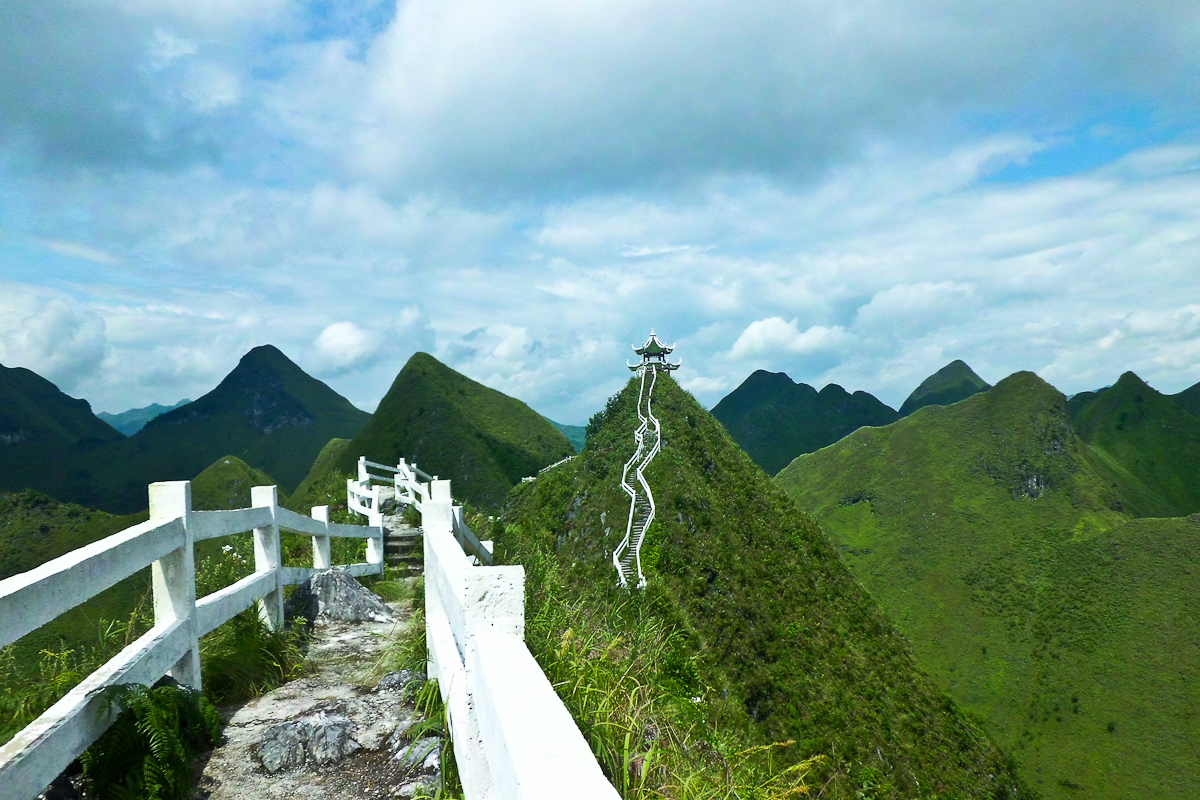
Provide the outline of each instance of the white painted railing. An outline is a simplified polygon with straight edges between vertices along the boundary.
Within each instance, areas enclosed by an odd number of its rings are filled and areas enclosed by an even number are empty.
[[[436,677],[449,713],[451,738],[467,800],[547,800],[570,797],[580,800],[614,800],[619,796],[604,776],[582,734],[524,643],[524,568],[519,566],[477,566],[456,540],[455,519],[462,511],[451,504],[449,481],[433,481],[431,498],[423,506],[427,632],[430,676]]]
[[[394,468],[360,459],[358,490],[369,494],[369,467],[393,474],[398,501],[403,494],[421,510],[424,539],[425,605],[430,678],[436,678],[448,712],[450,734],[466,800],[556,800],[567,797],[583,800],[615,800],[620,796],[604,776],[585,739],[524,643],[524,568],[519,566],[491,566],[492,542],[477,540],[463,519],[463,508],[453,504],[449,481],[422,473],[402,460]]]
[[[50,561],[34,569],[0,581],[0,647],[6,646],[145,567],[151,566],[155,617],[153,628],[80,683],[0,749],[0,800],[30,800],[110,726],[116,712],[106,709],[99,692],[107,686],[131,682],[152,684],[165,674],[197,689],[201,687],[198,639],[257,602],[265,623],[275,631],[283,626],[283,586],[301,582],[330,565],[330,537],[367,538],[368,562],[347,567],[356,576],[382,572],[381,528],[328,523],[328,507],[313,507],[311,519],[279,507],[275,486],[252,487],[252,508],[229,511],[192,511],[190,481],[150,484],[149,491],[150,520]],[[199,600],[195,597],[194,542],[253,530],[255,573]],[[283,568],[280,561],[280,529],[312,535],[314,568]]]

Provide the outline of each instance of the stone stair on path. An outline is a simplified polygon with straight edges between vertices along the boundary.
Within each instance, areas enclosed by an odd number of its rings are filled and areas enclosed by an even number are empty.
[[[383,517],[384,537],[384,559],[387,566],[396,569],[404,569],[409,576],[423,575],[423,534],[420,528],[411,526],[401,521],[400,515],[385,516]]]

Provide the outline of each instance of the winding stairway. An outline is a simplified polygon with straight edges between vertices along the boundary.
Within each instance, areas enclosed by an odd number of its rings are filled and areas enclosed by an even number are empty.
[[[620,586],[628,586],[636,579],[637,588],[645,587],[646,581],[641,569],[640,549],[646,533],[655,516],[654,499],[643,472],[661,449],[661,427],[650,406],[658,369],[642,369],[638,402],[639,428],[635,431],[636,451],[623,468],[621,486],[631,499],[626,535],[613,554],[613,561],[618,573]],[[652,376],[648,391],[645,382],[647,372]],[[630,481],[630,473],[632,469],[636,483]]]

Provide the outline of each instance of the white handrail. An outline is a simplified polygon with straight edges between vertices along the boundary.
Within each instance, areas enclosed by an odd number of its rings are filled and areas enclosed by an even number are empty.
[[[0,800],[31,800],[110,726],[115,714],[105,711],[98,693],[107,686],[127,682],[152,683],[165,674],[197,689],[201,687],[198,639],[257,602],[263,619],[276,631],[282,626],[282,587],[329,567],[328,537],[354,535],[368,540],[368,562],[347,567],[353,575],[378,574],[383,568],[380,528],[329,524],[327,506],[314,507],[312,520],[278,506],[276,487],[252,487],[253,508],[224,511],[192,511],[190,481],[150,484],[150,520],[0,581],[0,648],[16,640],[145,567],[151,566],[155,615],[154,628],[112,658],[0,748]],[[193,546],[196,541],[253,530],[256,572],[232,585],[196,600]],[[279,529],[298,529],[313,536],[314,568],[285,568],[280,564]]]
[[[654,498],[644,474],[644,470],[661,450],[661,427],[651,408],[658,369],[652,366],[640,368],[640,382],[637,411],[640,424],[634,435],[637,446],[634,454],[625,464],[622,475],[621,486],[630,497],[631,501],[625,537],[613,552],[613,560],[621,586],[627,585],[626,567],[622,562],[628,559],[631,550],[638,580],[637,585],[641,589],[646,583],[640,564],[640,548],[645,535],[656,514],[656,508]],[[628,481],[628,472],[632,467],[649,506],[648,513],[635,529],[635,518],[638,498],[637,491]],[[645,438],[653,422],[655,441],[647,453],[645,447]],[[644,378],[648,368],[653,375],[649,391],[645,390]],[[641,408],[645,396],[645,415]]]

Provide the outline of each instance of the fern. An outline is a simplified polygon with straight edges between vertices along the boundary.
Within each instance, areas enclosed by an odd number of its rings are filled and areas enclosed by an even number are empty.
[[[122,710],[116,721],[83,755],[81,759],[89,796],[102,800],[176,800],[187,796],[190,789],[188,768],[195,753],[213,745],[220,737],[220,720],[214,707],[198,692],[187,687],[161,682],[152,689],[136,683],[107,687],[102,695],[109,707],[119,706]]]

